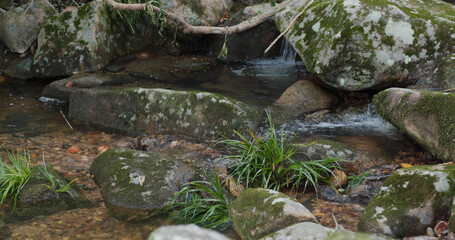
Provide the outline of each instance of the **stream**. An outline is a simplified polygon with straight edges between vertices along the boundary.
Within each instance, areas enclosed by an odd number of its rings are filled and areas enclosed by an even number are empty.
[[[0,221],[0,239],[145,239],[157,226],[171,223],[165,219],[155,219],[139,223],[125,223],[111,217],[104,206],[101,195],[89,172],[90,164],[99,153],[101,147],[136,148],[138,139],[109,132],[102,132],[86,123],[69,119],[69,123],[64,119],[67,114],[67,105],[40,101],[41,93],[50,80],[30,80],[26,81],[6,78],[0,82],[0,156],[4,162],[7,158],[3,147],[14,150],[26,149],[37,162],[41,163],[43,154],[47,163],[53,164],[56,170],[69,179],[76,179],[77,186],[81,188],[89,200],[95,203],[96,207],[76,209],[60,212],[47,216],[33,216],[28,220],[9,222]],[[276,101],[284,90],[298,80],[306,78],[308,74],[301,63],[282,58],[251,61],[244,63],[224,63],[199,57],[187,57],[189,65],[170,71],[163,67],[161,72],[148,72],[148,66],[160,62],[164,65],[175,64],[172,59],[143,58],[125,59],[111,64],[106,71],[118,71],[115,69],[127,69],[134,80],[122,86],[158,87],[185,90],[200,90],[220,93],[254,105],[265,107]],[[387,170],[396,168],[397,162],[411,162],[421,150],[407,139],[395,128],[380,118],[371,104],[366,102],[358,106],[335,110],[317,119],[308,119],[301,116],[297,117],[279,118],[278,123],[288,131],[296,134],[296,140],[304,142],[320,139],[330,139],[342,142],[348,146],[367,151],[384,160],[384,164],[394,165]],[[366,206],[361,204],[332,202],[321,199],[316,201],[313,192],[298,195],[298,200],[311,209],[321,223],[331,227],[335,226],[332,215],[336,216],[337,222],[349,230],[356,231],[357,221]],[[169,148],[172,144],[195,150],[205,143],[192,143],[175,136],[154,135],[162,144],[157,148]],[[77,146],[81,151],[77,153],[70,153],[66,150],[71,146]],[[226,235],[236,238],[235,233],[231,232]],[[0,206],[0,210],[5,210],[6,206]]]

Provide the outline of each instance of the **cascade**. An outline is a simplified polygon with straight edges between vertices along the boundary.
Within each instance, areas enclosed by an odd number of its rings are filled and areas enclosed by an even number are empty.
[[[283,37],[280,53],[279,59],[289,62],[295,62],[296,56],[297,56],[297,52],[295,50],[288,41],[284,38]]]

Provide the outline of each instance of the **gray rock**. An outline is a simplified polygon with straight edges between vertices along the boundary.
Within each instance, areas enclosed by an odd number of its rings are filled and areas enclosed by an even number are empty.
[[[110,15],[109,7],[101,1],[94,1],[77,8],[72,9],[50,19],[44,23],[38,37],[38,45],[37,50],[33,57],[32,72],[36,77],[50,77],[69,76],[75,73],[82,72],[91,72],[99,70],[117,57],[123,55],[136,51],[146,46],[152,39],[155,34],[154,27],[150,26],[146,28],[138,28],[137,34],[131,34],[131,30],[119,21],[114,21]],[[143,22],[147,23],[147,19],[144,17]]]
[[[28,79],[33,77],[32,73],[31,72],[31,67],[32,59],[33,58],[30,57],[23,59],[15,59],[11,61],[8,65],[8,67],[2,72],[7,76],[19,79]]]
[[[203,25],[207,26],[214,25],[218,24],[224,13],[228,12],[233,5],[232,0],[194,0],[190,1],[184,0],[169,0],[167,1],[163,1],[163,7],[172,9],[173,12],[181,16],[189,23],[193,25]]]
[[[454,195],[455,184],[454,179],[455,166],[451,164],[445,165],[421,166],[400,169],[386,179],[374,198],[369,203],[364,214],[361,216],[358,227],[358,231],[383,234],[388,236],[401,238],[407,236],[424,235],[428,226],[432,226],[437,220],[442,219],[450,214]]]
[[[171,152],[158,152],[152,153],[137,151],[114,149],[109,149],[95,159],[91,165],[90,171],[101,191],[106,206],[112,215],[120,220],[129,221],[140,221],[162,213],[165,207],[171,203],[175,192],[179,191],[183,185],[189,182],[194,175],[194,170],[182,163],[177,151]]]
[[[327,238],[324,239],[327,240],[391,240],[393,239],[382,235],[369,233],[351,232],[349,232],[345,231],[347,232],[336,233],[332,235]],[[411,238],[415,240],[415,237]]]
[[[148,239],[149,240],[173,240],[177,239],[182,240],[229,240],[229,238],[218,232],[211,230],[205,229],[193,224],[183,225],[163,226],[158,228],[152,232]]]
[[[246,134],[250,130],[256,129],[261,122],[262,112],[256,108],[230,98],[211,93],[192,91],[177,91],[162,89],[127,88],[123,89],[80,89],[73,92],[70,96],[69,117],[86,121],[103,127],[121,131],[133,135],[160,133],[183,134],[194,138],[205,139],[212,139],[222,136],[234,136],[234,129]]]
[[[72,92],[77,89],[92,88],[100,86],[114,85],[126,83],[134,81],[132,78],[127,75],[120,75],[97,73],[85,73],[74,75],[68,78],[55,81],[45,87],[42,93],[42,97],[56,99],[60,101],[67,102],[69,101],[69,97]]]
[[[335,96],[327,90],[320,87],[309,81],[305,80],[300,80],[288,88],[281,96],[277,101],[275,105],[289,115],[298,115],[325,109],[329,108],[335,105],[338,101],[337,97]]]
[[[454,120],[455,106],[453,103],[455,100],[455,93],[447,92],[437,92],[423,91],[395,88],[391,88],[377,94],[374,98],[374,103],[380,115],[415,141],[423,148],[431,153],[438,158],[445,161],[455,161],[455,143],[453,140],[455,137],[455,124]]]
[[[24,53],[37,38],[41,27],[44,21],[57,14],[57,12],[51,4],[46,0],[35,0],[27,4],[18,7],[4,13],[0,13],[0,39],[11,51],[19,53]]]
[[[352,0],[335,1],[324,0],[313,3],[285,36],[298,52],[308,70],[316,74],[326,83],[336,88],[351,91],[355,91],[367,89],[383,89],[388,86],[409,85],[419,81],[435,85],[439,82],[452,82],[451,75],[439,70],[439,63],[455,52],[455,35],[452,31],[455,27],[455,6],[436,0],[422,2],[407,0],[403,1],[389,0],[380,1]],[[280,31],[284,30],[295,16],[308,4],[310,0],[293,0],[277,12],[276,17],[277,25]]]
[[[300,203],[286,195],[272,190],[264,189],[247,189],[241,193],[234,203],[231,204],[230,215],[232,219],[234,227],[237,232],[242,239],[257,239],[296,223],[308,221],[316,222],[314,215]]]
[[[316,223],[310,222],[303,222],[288,227],[266,236],[260,239],[263,240],[286,240],[290,239],[295,240],[321,240],[325,239],[336,231],[330,228],[325,227]]]

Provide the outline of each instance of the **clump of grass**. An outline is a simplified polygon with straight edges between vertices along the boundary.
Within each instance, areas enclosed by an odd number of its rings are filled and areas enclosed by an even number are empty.
[[[230,225],[231,221],[229,217],[229,201],[223,193],[222,184],[217,173],[212,173],[206,175],[207,181],[193,181],[176,193],[172,202],[168,208],[176,210],[170,215],[180,224],[188,224],[193,223],[205,228],[221,230],[225,229]]]
[[[69,190],[71,186],[76,180],[77,179],[75,179],[71,181],[67,184],[66,185],[62,183],[56,178],[57,174],[54,169],[55,168],[51,165],[47,165],[45,161],[44,154],[43,152],[43,166],[39,166],[37,167],[44,176],[48,182],[48,184],[42,184],[45,186],[51,191],[54,192],[59,198],[59,193],[67,193],[72,197],[73,197],[72,193]]]
[[[3,204],[7,197],[13,197],[13,210],[15,209],[17,202],[18,197],[21,190],[26,184],[28,182],[33,171],[30,164],[31,163],[30,156],[24,149],[23,155],[19,151],[14,154],[14,151],[10,152],[7,150],[8,157],[11,163],[11,165],[2,162],[0,157],[0,205]]]
[[[346,192],[349,192],[349,190],[353,190],[352,191],[356,189],[370,173],[370,171],[368,170],[357,175],[351,176],[347,176],[348,184],[346,187]]]
[[[323,181],[327,182],[333,174],[332,170],[340,166],[336,163],[341,160],[334,158],[324,158],[320,160],[296,161],[292,158],[298,152],[293,143],[295,135],[291,136],[282,128],[279,135],[272,121],[270,113],[267,113],[269,127],[268,125],[267,137],[259,137],[250,131],[251,139],[235,131],[240,140],[230,139],[220,141],[236,153],[225,157],[227,159],[234,159],[236,163],[233,167],[231,174],[235,180],[246,185],[246,187],[259,187],[271,189],[279,191],[282,187],[291,187],[291,192],[294,190],[298,191],[299,187],[303,184],[305,192],[307,186],[313,186],[317,194],[317,185],[319,181]]]

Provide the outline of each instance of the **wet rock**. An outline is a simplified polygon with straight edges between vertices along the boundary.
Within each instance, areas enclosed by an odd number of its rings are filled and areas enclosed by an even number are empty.
[[[227,54],[226,58],[220,58],[221,60],[232,61],[243,61],[252,60],[260,58],[273,57],[279,54],[279,44],[275,45],[268,53],[264,54],[264,52],[275,38],[280,34],[276,27],[274,20],[270,19],[251,29],[240,33],[227,36],[226,40]],[[271,7],[269,1],[266,1],[269,3],[265,3],[240,9],[238,12],[232,14],[224,26],[231,26],[237,24],[242,21],[253,17],[259,13],[266,11]],[[217,35],[212,43],[210,47],[215,56],[219,56],[220,53],[225,42],[225,35]]]
[[[272,190],[264,189],[248,189],[243,192],[240,195],[231,206],[230,213],[233,223],[235,229],[242,239],[257,239],[274,232],[296,223],[303,222],[315,222],[316,220],[312,213],[294,199],[293,199],[286,195]]]
[[[46,98],[57,99],[61,101],[68,102],[69,100],[69,96],[73,91],[77,89],[90,88],[98,87],[99,86],[114,85],[131,82],[133,79],[127,75],[115,75],[99,73],[85,73],[81,74],[77,74],[65,79],[55,81],[46,86],[43,91],[42,96]]]
[[[233,5],[232,0],[195,0],[191,1],[183,0],[169,0],[162,3],[164,8],[171,8],[174,13],[178,15],[183,17],[187,22],[193,25],[216,25],[220,20],[224,13],[228,12],[232,5]]]
[[[164,208],[171,203],[175,192],[181,189],[182,186],[190,181],[194,175],[195,171],[182,163],[176,151],[172,152],[158,152],[152,153],[137,151],[114,149],[108,149],[94,160],[89,171],[94,175],[94,179],[100,189],[106,206],[111,214],[118,219],[126,221],[138,221],[146,219],[164,212]]]
[[[11,51],[19,53],[24,53],[37,38],[42,24],[45,21],[57,13],[53,6],[46,0],[36,0],[29,3],[13,9],[4,13],[0,13],[0,39]]]
[[[358,227],[359,231],[378,233],[393,237],[400,237],[420,235],[425,234],[427,227],[432,226],[437,220],[442,219],[450,214],[451,209],[454,196],[455,183],[454,182],[455,166],[451,164],[446,165],[431,165],[400,169],[387,178],[376,195],[370,202],[360,220]]]
[[[152,232],[148,239],[149,240],[172,240],[176,239],[183,240],[206,240],[211,239],[222,240],[226,240],[230,239],[217,231],[205,229],[193,224],[188,225],[183,225],[163,226],[158,228]]]
[[[28,79],[33,77],[33,76],[31,72],[31,67],[32,59],[30,56],[29,58],[21,59],[15,59],[11,61],[8,65],[8,67],[2,72],[6,75],[13,78],[22,79]]]
[[[52,191],[47,187],[50,184],[46,177],[37,169],[36,169],[25,186],[22,189],[19,196],[16,208],[12,211],[13,204],[10,204],[10,208],[6,210],[11,212],[4,215],[3,217],[10,222],[21,221],[32,218],[39,215],[49,215],[61,211],[68,210],[80,207],[92,207],[94,206],[84,195],[78,188],[73,185],[69,188],[67,192],[59,193]],[[53,176],[59,187],[67,185],[70,182],[57,174]]]
[[[453,121],[455,110],[453,102],[455,101],[455,93],[447,92],[435,92],[423,91],[395,88],[391,88],[377,94],[374,98],[374,102],[381,116],[403,132],[416,142],[423,148],[431,153],[438,158],[445,161],[455,161],[455,143],[453,140],[455,137],[455,122]]]
[[[288,88],[281,96],[277,101],[275,105],[280,108],[286,110],[283,112],[293,115],[298,115],[325,109],[329,108],[335,105],[338,101],[337,97],[332,94],[328,91],[320,87],[309,81],[305,80],[300,80]]]
[[[133,135],[162,133],[183,134],[190,137],[202,139],[216,138],[220,136],[233,136],[235,130],[245,133],[258,127],[262,118],[262,112],[256,108],[233,99],[212,93],[191,91],[177,91],[162,89],[126,88],[122,89],[80,89],[73,92],[70,96],[70,102],[69,117],[86,121],[103,127],[121,131]]]
[[[325,227],[316,223],[310,222],[302,222],[285,228],[261,238],[261,240],[284,240],[291,239],[295,240],[318,239],[325,239],[329,236],[335,232],[335,230],[330,228]]]
[[[100,1],[95,1],[62,13],[50,19],[44,23],[38,37],[38,47],[36,52],[33,57],[32,70],[33,75],[37,77],[50,77],[69,76],[78,72],[90,72],[99,70],[117,57],[123,55],[136,51],[146,46],[151,42],[155,31],[153,27],[149,26],[142,28],[138,27],[137,34],[131,34],[130,30],[122,24],[122,21],[114,21],[110,15],[109,7]],[[146,33],[151,35],[145,38]],[[144,18],[143,23],[148,21]]]
[[[326,240],[391,240],[393,239],[379,234],[365,233],[355,232],[351,232],[345,231],[347,232],[336,233],[332,235],[325,239]]]
[[[455,35],[448,35],[455,26],[455,6],[436,0],[422,2],[414,1],[399,1],[390,0],[380,1],[352,0],[335,1],[325,0],[311,5],[285,36],[301,57],[308,70],[318,75],[323,81],[329,85],[342,90],[355,91],[367,89],[383,89],[389,86],[410,85],[417,81],[436,85],[440,82],[453,82],[450,74],[439,70],[439,63],[450,57],[455,51]],[[276,20],[279,31],[283,31],[293,19],[310,1],[293,0],[277,12]]]

